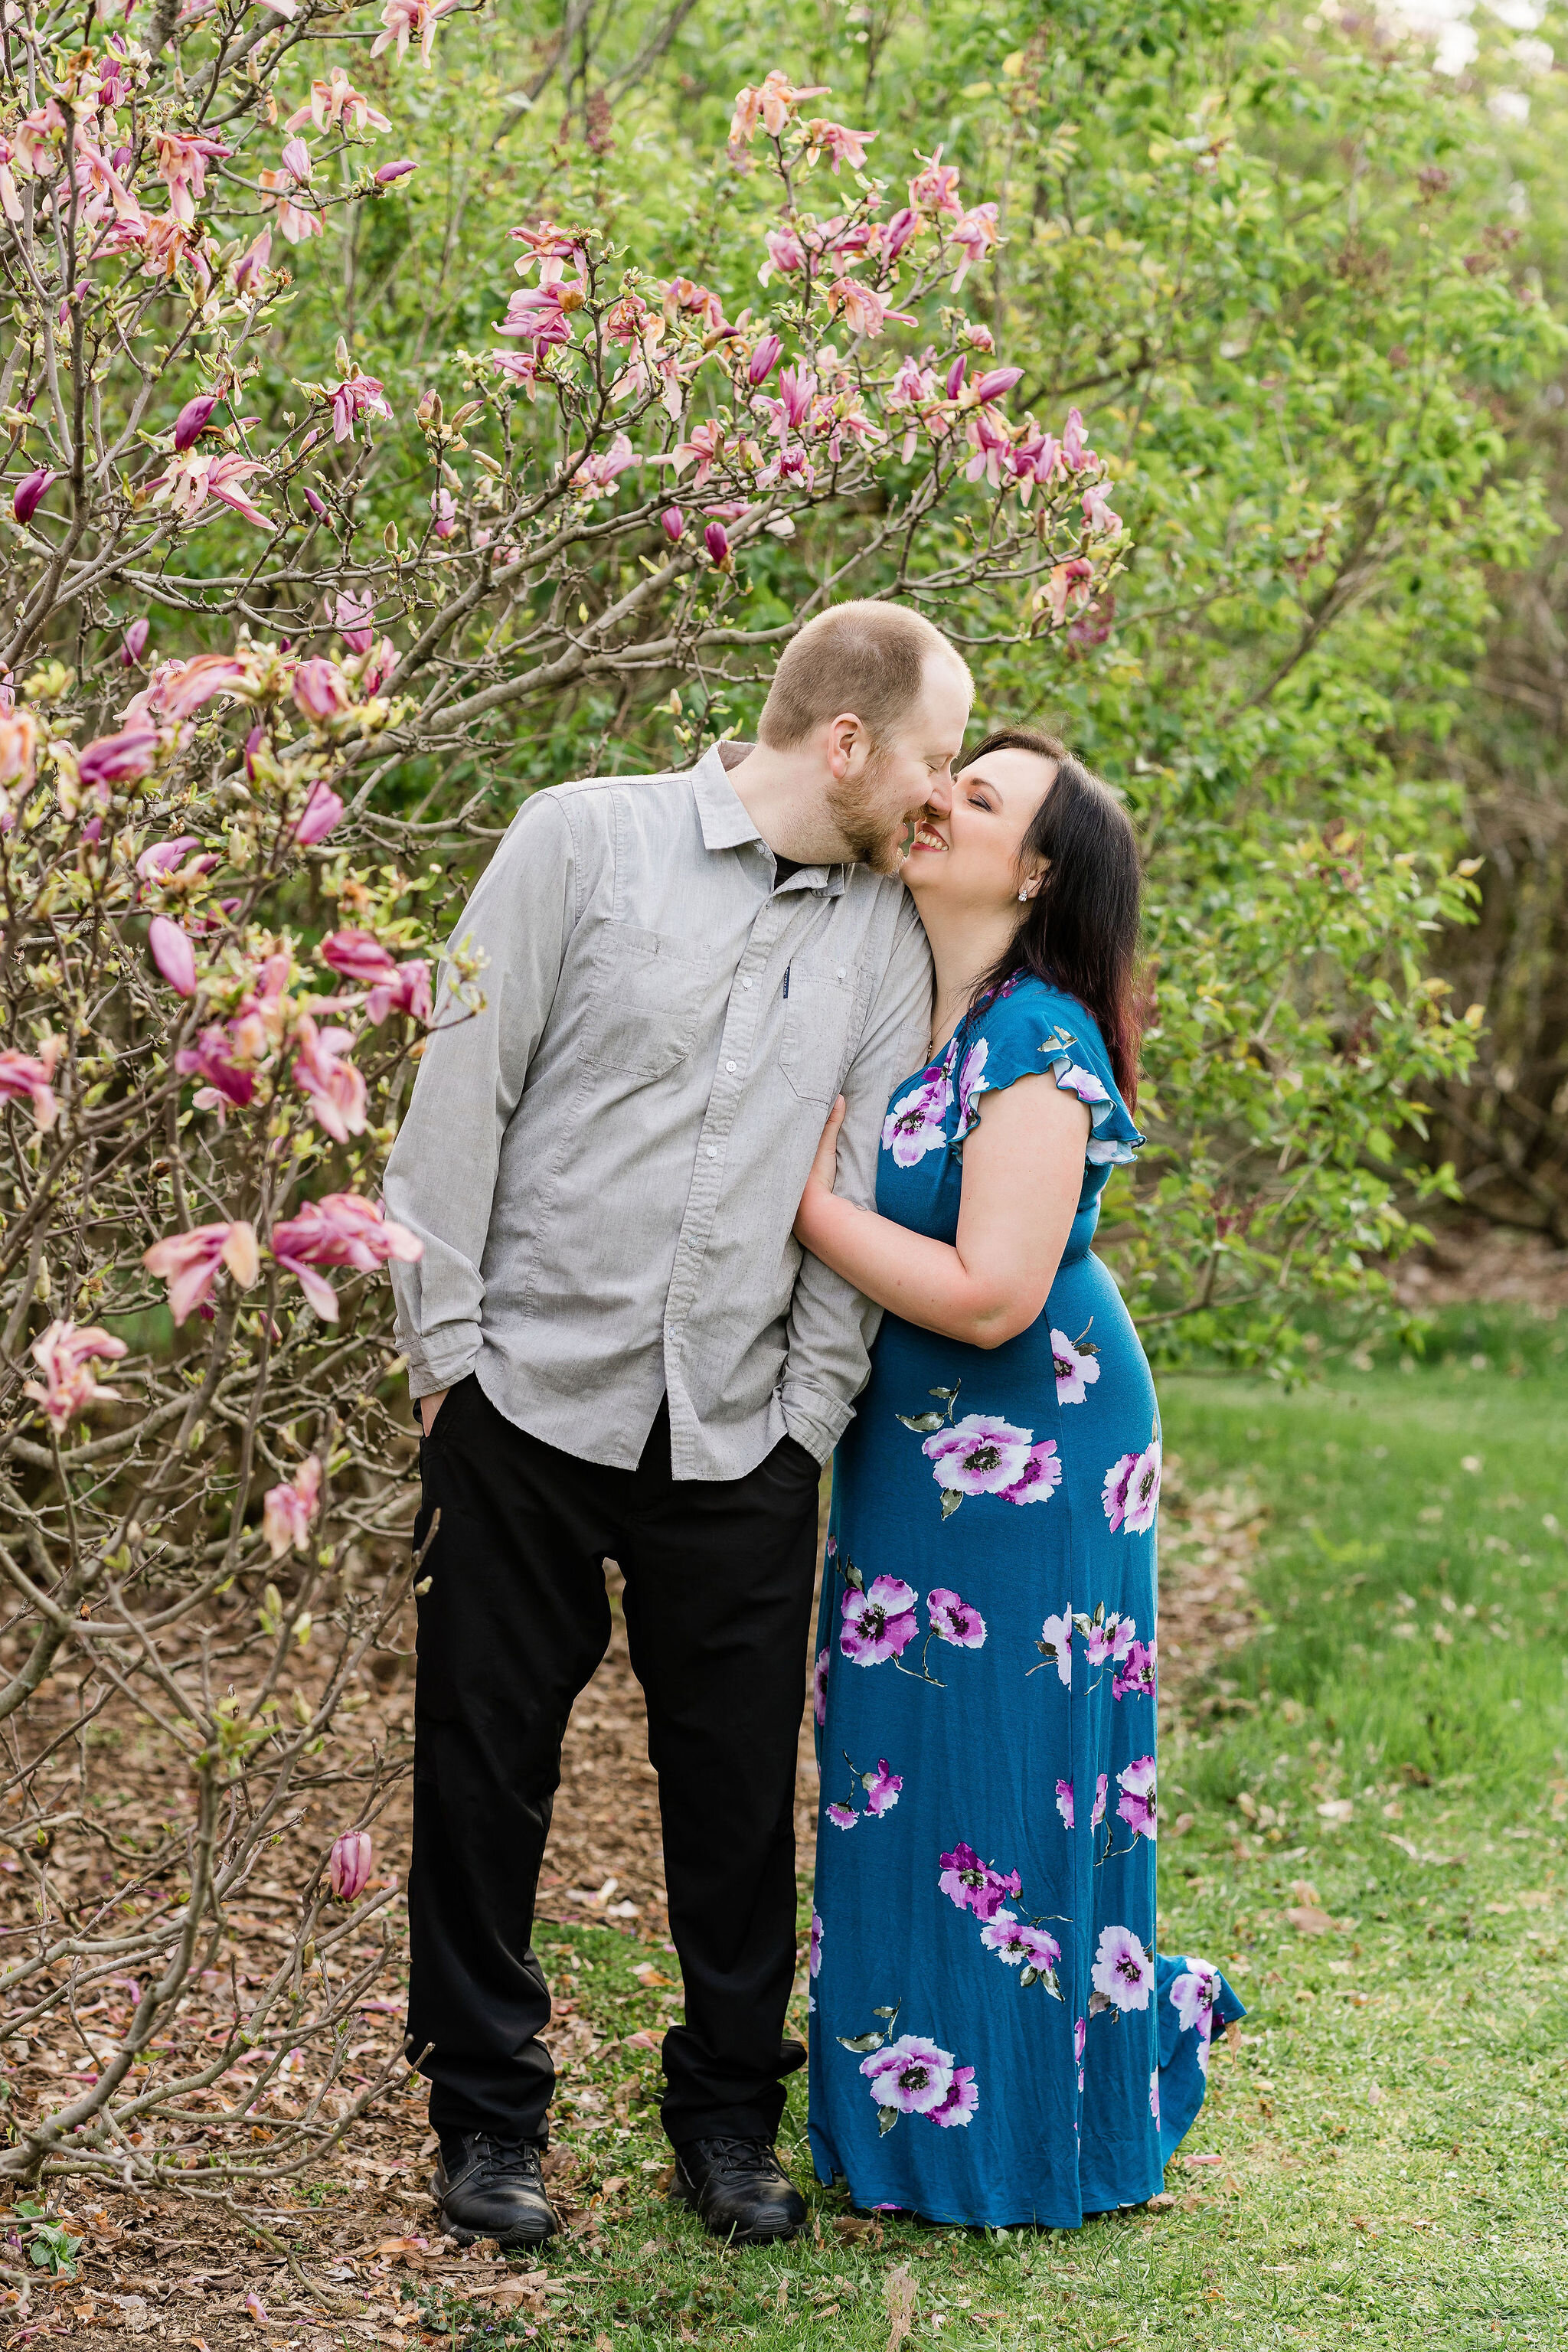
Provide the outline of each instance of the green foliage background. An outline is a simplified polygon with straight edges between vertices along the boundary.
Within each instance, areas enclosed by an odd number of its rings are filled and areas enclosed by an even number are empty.
[[[763,5],[536,9],[503,4],[444,25],[430,74],[355,61],[422,167],[397,200],[332,215],[349,226],[297,253],[297,297],[274,337],[272,398],[322,370],[340,331],[405,417],[446,351],[485,349],[511,286],[512,222],[594,217],[642,265],[703,278],[735,313],[780,301],[756,285],[756,191],[722,152],[734,91],[773,68],[831,87],[830,111],[878,130],[871,168],[894,183],[935,144],[963,169],[965,197],[999,201],[1005,243],[963,298],[1026,377],[1007,404],[1055,425],[1074,404],[1111,463],[1135,547],[1113,593],[1066,642],[1029,643],[1005,589],[953,614],[980,678],[980,715],[1052,718],[1125,794],[1149,849],[1150,1084],[1142,1108],[1153,1144],[1108,1237],[1156,1351],[1288,1367],[1303,1286],[1358,1314],[1373,1297],[1367,1263],[1404,1243],[1422,1200],[1457,1188],[1426,1108],[1463,1097],[1485,1017],[1440,976],[1483,887],[1465,853],[1475,814],[1457,745],[1478,728],[1476,674],[1516,583],[1546,561],[1555,532],[1531,420],[1553,391],[1565,341],[1524,217],[1556,180],[1542,143],[1560,101],[1538,78],[1529,132],[1487,102],[1520,61],[1495,24],[1468,75],[1435,74],[1427,48],[1366,20],[1227,5]],[[438,780],[454,793],[481,783],[503,812],[524,792],[593,765],[634,770],[685,760],[696,735],[750,726],[761,680],[655,680],[641,698],[577,693],[498,734],[481,771]],[[844,560],[857,519],[838,516],[752,566],[750,619],[784,623],[804,583]],[[1529,135],[1534,176],[1522,198],[1519,143]],[[832,208],[826,173],[808,200]]]

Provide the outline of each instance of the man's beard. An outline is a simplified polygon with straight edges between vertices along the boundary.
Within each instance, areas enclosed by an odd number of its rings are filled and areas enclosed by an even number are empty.
[[[883,754],[874,754],[857,784],[833,779],[825,795],[828,812],[848,848],[849,862],[864,865],[876,874],[897,875],[921,809],[916,806],[893,822],[877,813],[874,795],[888,766]]]

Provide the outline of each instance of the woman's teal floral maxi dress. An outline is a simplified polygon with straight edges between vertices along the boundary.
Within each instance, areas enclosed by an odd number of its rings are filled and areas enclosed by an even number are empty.
[[[1142,1142],[1115,1085],[1099,1030],[1077,1000],[1023,976],[970,1013],[941,1058],[896,1090],[883,1130],[877,1207],[891,1220],[950,1244],[956,1238],[963,1140],[983,1116],[985,1094],[1041,1073],[1085,1101],[1092,1118],[1080,1202],[1046,1309],[1033,1328],[988,1351],[885,1318],[856,1418],[837,1454],[816,1675],[822,1793],[811,1951],[810,2124],[818,2177],[846,2177],[858,2206],[909,2208],[940,2222],[1079,2226],[1084,2214],[1147,2200],[1202,2102],[1212,2028],[1243,2013],[1215,1969],[1198,1959],[1155,1958],[1155,1526],[1162,1458],[1156,1401],[1146,1359],[1109,1271],[1089,1251],[1108,1171]]]

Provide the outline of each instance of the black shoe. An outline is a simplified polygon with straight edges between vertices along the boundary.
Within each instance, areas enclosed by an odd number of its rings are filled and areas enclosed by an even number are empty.
[[[499,2138],[481,2132],[444,2135],[431,2189],[438,2204],[445,2231],[465,2247],[479,2238],[494,2238],[504,2251],[535,2245],[553,2235],[559,2225],[543,2188],[540,2149],[532,2144]]]
[[[722,2137],[696,2141],[678,2150],[670,2197],[696,2212],[711,2233],[738,2244],[763,2244],[795,2237],[805,2223],[808,2210],[805,2200],[779,2164],[773,2145],[765,2140]]]

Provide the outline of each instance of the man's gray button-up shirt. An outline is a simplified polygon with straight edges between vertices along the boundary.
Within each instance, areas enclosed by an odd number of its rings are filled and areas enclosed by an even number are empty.
[[[441,991],[410,1105],[385,1172],[386,1210],[424,1242],[421,1260],[391,1268],[414,1395],[447,1389],[471,1370],[503,1415],[544,1441],[586,1461],[635,1467],[666,1393],[676,1476],[715,1481],[748,1473],[786,1432],[825,1461],[850,1419],[879,1312],[793,1241],[794,1214],[833,1098],[847,1095],[837,1187],[866,1205],[873,1201],[880,1125],[892,1087],[921,1066],[928,1037],[931,973],[923,934],[900,883],[855,866],[802,867],[774,890],[774,860],[725,777],[737,748],[726,745],[679,775],[591,780],[542,791],[524,804],[488,868],[451,941],[483,952],[485,1010],[464,1020]]]

